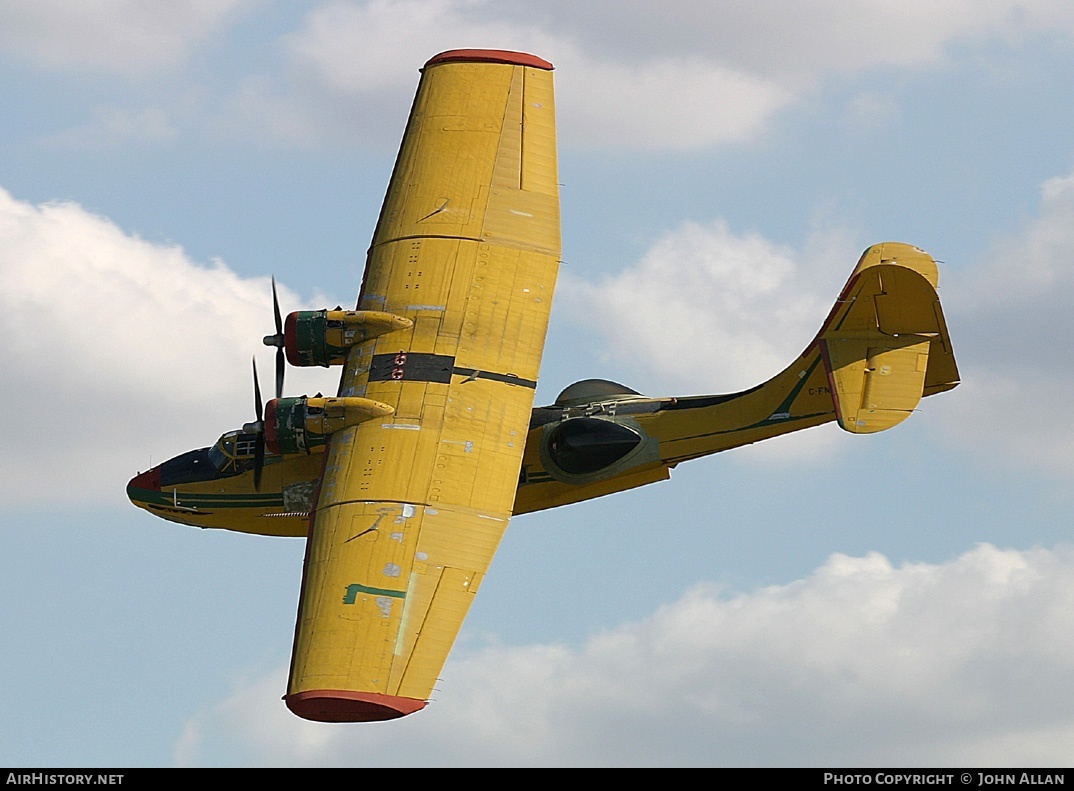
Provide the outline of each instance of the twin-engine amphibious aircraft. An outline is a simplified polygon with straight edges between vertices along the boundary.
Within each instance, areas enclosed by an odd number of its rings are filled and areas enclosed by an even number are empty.
[[[254,370],[256,420],[221,437],[214,446],[185,453],[133,478],[126,491],[134,504],[172,522],[258,534],[308,537],[286,705],[301,718],[332,722],[385,720],[423,709],[511,517],[666,480],[678,463],[830,421],[857,435],[881,431],[906,419],[923,397],[954,388],[959,378],[937,293],[937,266],[927,253],[903,243],[878,244],[866,250],[815,338],[782,373],[750,390],[726,395],[653,398],[606,380],[586,380],[567,387],[551,406],[532,407],[561,250],[551,63],[532,55],[496,50],[454,50],[426,62],[368,257],[356,309],[291,313],[284,322],[275,303],[276,333],[263,341],[277,349],[276,397],[263,408]],[[284,356],[294,366],[343,366],[337,397],[282,398]]]

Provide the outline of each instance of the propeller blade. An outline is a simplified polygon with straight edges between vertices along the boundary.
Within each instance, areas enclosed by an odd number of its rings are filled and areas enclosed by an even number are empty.
[[[264,336],[263,341],[264,345],[277,348],[275,363],[276,367],[275,376],[275,392],[276,398],[282,397],[285,371],[286,366],[284,349],[285,345],[285,336],[279,304],[276,283],[273,275],[271,282],[272,287],[274,322],[276,331],[274,335]]]
[[[282,398],[285,369],[285,356],[283,348],[277,348],[276,359],[276,368],[275,391],[276,398]]]
[[[265,451],[265,434],[263,416],[263,408],[255,357],[252,361],[254,384],[254,394],[256,421],[253,427],[256,431],[254,454],[254,489],[259,492],[264,463]]]
[[[276,334],[282,337],[283,333],[283,329],[281,315],[277,295],[277,291],[274,276],[273,276],[271,281],[272,285],[273,303]]]
[[[263,344],[276,347],[275,368],[275,398],[282,397],[286,364],[284,351],[285,341],[283,322],[279,306],[277,288],[274,275],[271,280],[275,334],[263,337]],[[256,434],[254,454],[254,488],[259,491],[264,463],[266,447],[263,407],[255,358],[253,363],[256,428]]]
[[[254,389],[255,409],[255,413],[257,421],[260,424],[263,420],[263,407],[261,394],[259,384],[256,363],[256,358],[252,359],[253,367]]]
[[[285,337],[278,299],[277,290],[274,277],[273,276],[272,281],[273,308],[275,329],[277,331],[272,335],[264,336],[263,341],[264,345],[283,349],[285,345]]]

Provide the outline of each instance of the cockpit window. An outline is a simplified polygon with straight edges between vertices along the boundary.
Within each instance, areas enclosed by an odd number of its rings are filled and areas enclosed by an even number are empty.
[[[239,433],[235,438],[235,455],[238,457],[253,457],[255,452],[256,440],[256,434]]]
[[[210,459],[211,449],[202,449],[190,451],[165,462],[160,466],[160,483],[161,487],[211,480],[222,477]]]
[[[221,450],[219,444],[212,446],[208,451],[208,455],[211,462],[215,469],[219,472],[225,472],[231,465],[232,459]]]
[[[208,452],[209,458],[216,470],[223,476],[236,475],[253,467],[257,435],[240,431],[233,431],[224,434]]]

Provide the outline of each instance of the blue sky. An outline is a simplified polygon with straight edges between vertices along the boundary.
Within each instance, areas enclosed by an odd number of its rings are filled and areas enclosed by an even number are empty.
[[[1074,734],[1074,547],[1070,544],[1074,435],[1070,412],[1074,226],[1074,14],[1066,0],[949,0],[689,3],[432,0],[361,2],[0,0],[0,325],[0,388],[10,417],[0,438],[3,552],[0,580],[0,764],[45,766],[482,765],[1069,765]],[[731,392],[773,375],[809,341],[863,248],[884,239],[915,243],[941,260],[941,292],[964,381],[889,433],[857,438],[830,425],[679,467],[669,483],[514,520],[428,709],[392,724],[336,727],[299,721],[280,703],[292,639],[303,542],[198,531],[156,520],[126,503],[123,486],[134,473],[240,425],[252,414],[248,358],[272,367],[259,338],[271,329],[270,274],[277,277],[285,310],[351,304],[422,62],[459,46],[529,50],[555,63],[565,254],[537,400],[545,404],[578,378],[608,377],[655,396]],[[333,390],[334,374],[289,370],[287,391]]]

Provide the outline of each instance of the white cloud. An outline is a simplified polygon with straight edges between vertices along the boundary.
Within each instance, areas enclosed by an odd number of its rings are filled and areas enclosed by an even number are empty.
[[[331,140],[389,145],[396,141],[422,62],[444,48],[487,47],[532,51],[559,66],[561,139],[569,145],[620,149],[695,151],[760,135],[777,112],[813,92],[826,78],[879,68],[922,69],[943,64],[954,41],[1018,43],[1039,30],[1070,37],[1074,12],[1065,0],[965,0],[937,3],[915,0],[897,4],[850,0],[824,0],[807,6],[786,0],[698,5],[685,0],[572,3],[550,0],[541,4],[469,0],[329,0],[313,7],[297,28],[280,38],[284,60],[261,73],[247,73],[225,89],[220,114],[209,126],[291,144],[311,144]],[[61,2],[57,0],[0,0],[0,51],[49,67],[139,77],[187,62],[192,51],[253,5],[252,0],[216,0]],[[135,109],[124,111],[127,118],[102,119],[95,133],[117,132],[120,140],[129,135],[130,123],[152,136],[167,130]],[[167,95],[159,95],[155,104],[167,105]]]
[[[373,0],[364,4],[334,0],[318,7],[307,16],[303,28],[287,37],[286,44],[296,61],[313,70],[325,85],[345,93],[366,93],[384,89],[393,91],[414,84],[418,68],[429,58],[443,50],[473,47],[540,50],[552,45],[552,39],[530,24],[498,19],[494,8],[478,0]]]
[[[592,637],[581,649],[543,645],[458,651],[445,670],[440,692],[426,710],[397,722],[349,727],[306,723],[290,715],[278,700],[286,677],[282,671],[242,686],[229,700],[202,713],[185,731],[181,756],[186,763],[209,763],[214,750],[238,748],[248,763],[385,766],[578,765],[635,765],[1064,766],[1069,760],[1069,740],[1074,734],[1074,695],[1066,682],[1074,668],[1074,637],[1067,626],[1074,599],[1074,551],[1066,547],[1017,551],[982,545],[945,564],[907,563],[897,568],[876,552],[860,558],[836,555],[806,579],[734,596],[704,584],[645,620]]]
[[[387,119],[404,117],[416,83],[416,71],[430,56],[447,49],[480,47],[531,51],[556,63],[560,135],[567,142],[585,146],[692,150],[717,143],[743,139],[757,132],[766,119],[793,97],[780,85],[751,73],[714,62],[703,55],[631,57],[591,53],[570,35],[551,34],[532,14],[514,15],[482,0],[375,0],[366,4],[336,0],[311,11],[301,29],[285,37],[285,45],[296,67],[289,87],[277,87],[278,95],[263,79],[247,84],[234,111],[237,116],[262,118],[273,130],[280,121],[279,138],[310,141],[317,135],[397,139],[399,123],[388,129]],[[296,135],[295,114],[309,118]],[[290,111],[280,116],[276,110],[283,103]]]
[[[68,69],[91,69],[139,77],[145,70],[173,65],[186,56],[191,48],[212,34],[243,6],[248,4],[248,0],[172,0],[166,3],[147,0],[0,0],[0,50],[47,66]]]
[[[754,386],[781,371],[805,348],[822,322],[857,258],[831,267],[829,250],[809,259],[755,234],[736,234],[720,219],[705,225],[688,222],[658,238],[636,265],[591,284],[565,273],[557,300],[575,318],[604,332],[612,345],[612,354],[637,362],[639,368],[653,369],[669,388],[700,388],[707,392],[732,392]]]
[[[195,264],[179,247],[156,245],[127,234],[110,222],[71,203],[31,205],[0,191],[0,325],[5,341],[0,352],[0,394],[14,411],[0,442],[3,470],[0,485],[3,503],[18,503],[31,496],[70,501],[121,499],[128,477],[179,452],[211,443],[217,435],[253,417],[250,357],[258,352],[264,393],[271,389],[273,357],[259,340],[272,328],[269,278],[242,279],[220,262],[208,267]],[[339,371],[310,380],[292,368],[288,373],[288,393],[304,381],[310,389],[334,390]],[[295,295],[281,288],[281,305],[298,307]]]
[[[570,50],[557,59],[557,104],[561,135],[567,143],[590,148],[646,149],[692,151],[719,144],[745,140],[760,133],[771,116],[794,98],[792,93],[777,83],[751,73],[721,66],[700,58],[663,58],[628,63],[598,59]]]
[[[1074,378],[1065,349],[1066,340],[1074,336],[1074,315],[1070,310],[1070,295],[1074,289],[1074,268],[1069,255],[1074,246],[1074,175],[1050,179],[1042,185],[1040,214],[1019,235],[998,241],[983,262],[968,262],[948,278],[945,302],[963,380],[958,399],[940,399],[946,403],[932,405],[940,415],[939,425],[989,459],[1005,458],[1066,477],[1074,473],[1074,421],[1069,416],[1069,398],[1074,389]]]
[[[834,0],[804,6],[784,0],[762,3],[725,3],[703,6],[679,0],[654,5],[649,2],[529,3],[476,0],[331,0],[310,11],[301,28],[285,37],[285,46],[296,68],[287,87],[279,85],[264,94],[245,88],[235,114],[264,120],[257,127],[273,131],[280,122],[279,138],[294,141],[297,128],[306,142],[319,136],[395,140],[398,126],[388,129],[384,118],[404,115],[415,83],[415,71],[429,56],[446,49],[476,47],[524,50],[538,54],[556,63],[561,141],[569,145],[618,149],[695,151],[760,135],[775,113],[814,90],[826,76],[883,68],[918,69],[940,65],[950,44],[958,40],[989,41],[1000,37],[1013,42],[1033,31],[1049,30],[1068,35],[1074,27],[1074,12],[1061,0],[1006,0],[892,3]],[[878,97],[866,94],[850,112],[877,108]],[[882,100],[886,116],[898,112],[889,96]],[[289,108],[283,116],[272,111],[282,103]],[[308,119],[296,125],[296,114]]]
[[[1074,28],[1074,12],[1064,0],[968,0],[881,2],[874,0],[819,0],[806,4],[792,0],[734,1],[699,5],[689,0],[667,0],[658,4],[643,0],[594,0],[583,5],[565,0],[546,0],[539,9],[522,0],[496,4],[511,18],[539,20],[546,29],[572,38],[586,50],[624,62],[657,57],[705,57],[716,63],[798,85],[807,85],[825,73],[844,73],[876,67],[929,67],[944,59],[947,47],[956,40],[998,38],[1014,43],[1031,32],[1049,29],[1069,34]]]
[[[225,125],[242,132],[254,118],[258,129],[288,143],[312,144],[327,138],[353,145],[356,141],[386,146],[398,143],[423,63],[442,50],[471,47],[491,47],[541,52],[549,51],[551,38],[532,25],[497,19],[495,10],[479,0],[376,0],[360,3],[331,0],[308,12],[301,27],[281,39],[290,63],[281,78],[253,77],[243,82]]]

